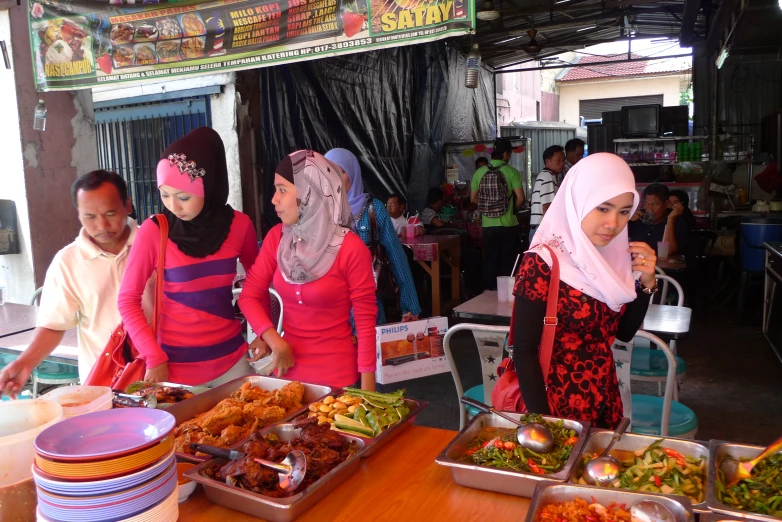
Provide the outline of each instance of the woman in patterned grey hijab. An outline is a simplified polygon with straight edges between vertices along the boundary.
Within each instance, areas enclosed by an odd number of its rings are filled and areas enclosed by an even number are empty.
[[[353,215],[346,196],[342,169],[316,152],[308,150],[300,150],[289,155],[278,164],[276,173],[295,186],[298,209],[298,220],[294,225],[284,224],[278,254],[278,261],[281,273],[288,283],[302,284],[317,280],[328,272],[334,263],[345,236],[351,230]]]

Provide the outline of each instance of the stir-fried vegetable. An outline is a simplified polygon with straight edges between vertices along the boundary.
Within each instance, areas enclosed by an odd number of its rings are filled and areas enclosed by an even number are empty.
[[[543,420],[542,416],[537,414],[528,414],[521,417],[521,423],[537,422],[546,425],[553,434],[555,442],[554,450],[547,454],[540,454],[517,445],[516,429],[510,428],[485,428],[471,443],[467,451],[461,458],[465,462],[528,473],[543,475],[556,473],[562,469],[566,463],[577,440],[577,433],[573,430],[565,427],[563,421],[551,422]]]
[[[686,495],[695,503],[700,503],[704,501],[705,487],[706,460],[682,455],[674,449],[660,447],[664,439],[659,439],[649,446],[634,452],[612,452],[622,464],[622,474],[610,485],[616,488],[647,492],[681,495]],[[582,463],[583,465],[596,456],[585,452]],[[581,477],[579,483],[586,484]]]
[[[730,481],[725,478],[720,466],[717,467],[718,477],[716,488],[718,501],[737,509],[782,518],[782,453],[778,453],[761,461],[754,467],[750,478],[741,480],[735,485],[729,488],[727,487]]]

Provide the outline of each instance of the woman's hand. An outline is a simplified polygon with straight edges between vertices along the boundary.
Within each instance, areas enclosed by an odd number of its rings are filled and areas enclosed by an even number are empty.
[[[152,368],[147,368],[145,375],[144,380],[148,382],[167,382],[169,373],[168,370],[168,366],[167,361],[159,365]]]
[[[271,348],[273,355],[272,363],[267,368],[266,375],[268,376],[273,374],[276,369],[277,371],[277,377],[282,378],[289,369],[294,366],[295,362],[292,349],[288,343],[281,337],[280,337]]]
[[[630,242],[628,250],[632,257],[632,270],[637,271],[641,273],[640,282],[647,288],[652,288],[656,280],[656,272],[655,270],[657,258],[654,251],[649,245],[644,242]]]
[[[249,346],[249,351],[253,354],[249,357],[245,359],[249,362],[253,362],[267,356],[271,351],[267,343],[263,341],[262,337],[257,337]]]
[[[402,316],[401,322],[404,322],[417,321],[419,316],[417,315],[412,314],[411,312],[408,312]]]

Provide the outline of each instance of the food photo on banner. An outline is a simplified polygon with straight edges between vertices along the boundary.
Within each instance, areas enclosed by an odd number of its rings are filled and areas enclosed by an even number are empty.
[[[474,0],[271,0],[223,0],[204,2],[145,2],[141,5],[114,0],[109,3],[94,1],[66,2],[40,0],[29,3],[29,17],[34,71],[37,91],[69,90],[113,83],[137,82],[145,79],[203,74],[209,71],[247,69],[436,40],[473,31],[475,24]]]

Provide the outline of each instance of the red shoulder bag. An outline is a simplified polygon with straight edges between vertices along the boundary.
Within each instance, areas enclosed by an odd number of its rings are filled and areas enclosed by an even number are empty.
[[[115,389],[124,391],[133,382],[144,380],[146,367],[124,326],[121,321],[112,334],[107,344],[89,374],[83,385],[90,386],[108,386]],[[159,325],[159,316],[162,305],[163,279],[168,232],[168,222],[163,214],[156,215],[160,233],[159,253],[157,266],[152,331],[157,336]]]
[[[539,359],[544,381],[546,380],[549,371],[557,322],[557,312],[558,296],[560,277],[559,264],[556,254],[546,245],[542,246],[550,251],[552,262],[551,273],[547,300],[546,313],[543,320],[544,327],[539,348]],[[518,378],[511,356],[504,359],[498,367],[497,372],[500,377],[492,393],[492,404],[498,411],[527,412],[520,390]],[[516,310],[514,305],[512,312],[508,344],[510,348],[514,342],[513,334]]]

